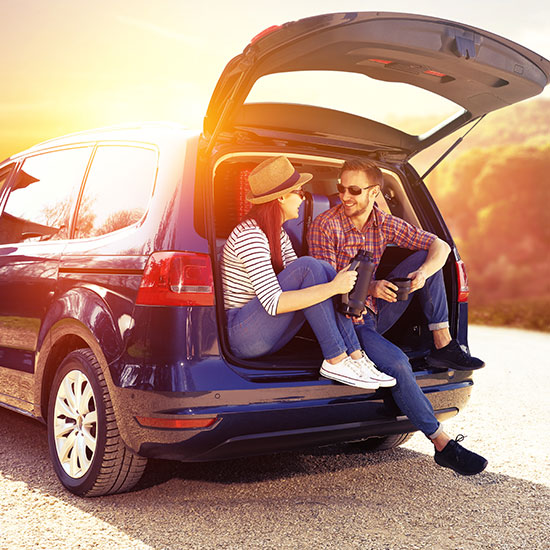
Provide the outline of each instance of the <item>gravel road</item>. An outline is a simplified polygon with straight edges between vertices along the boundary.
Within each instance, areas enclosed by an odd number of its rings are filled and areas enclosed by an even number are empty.
[[[430,443],[418,433],[402,448],[366,456],[349,446],[329,447],[310,451],[208,464],[186,464],[153,460],[135,493],[92,499],[80,499],[62,490],[49,464],[45,427],[32,420],[0,408],[0,549],[155,549],[242,549],[485,550],[550,550],[550,405],[550,334],[471,326],[470,341],[473,352],[486,360],[488,366],[477,374],[473,396],[465,412],[445,424],[449,434],[467,433],[465,444],[490,459],[486,472],[468,479],[434,465]]]

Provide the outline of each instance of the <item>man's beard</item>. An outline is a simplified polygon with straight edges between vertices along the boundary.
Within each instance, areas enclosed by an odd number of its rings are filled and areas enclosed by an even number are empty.
[[[368,205],[361,208],[356,204],[355,206],[350,207],[347,209],[345,205],[344,206],[344,214],[350,218],[354,218],[362,216],[367,210],[368,206]],[[348,214],[348,210],[351,210],[350,214],[349,212]]]

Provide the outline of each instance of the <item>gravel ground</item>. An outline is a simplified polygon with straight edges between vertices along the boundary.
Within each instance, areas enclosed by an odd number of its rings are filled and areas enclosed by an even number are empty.
[[[80,499],[62,490],[49,464],[44,426],[32,420],[0,408],[0,549],[197,549],[255,549],[482,550],[550,550],[550,428],[548,422],[550,386],[549,370],[550,335],[519,330],[471,327],[470,343],[475,354],[486,359],[487,367],[478,373],[472,398],[466,411],[446,424],[449,434],[467,433],[465,445],[485,455],[490,460],[486,472],[468,479],[434,465],[430,443],[418,433],[402,448],[367,456],[348,446],[328,447],[311,451],[206,464],[152,461],[135,493],[92,499]]]

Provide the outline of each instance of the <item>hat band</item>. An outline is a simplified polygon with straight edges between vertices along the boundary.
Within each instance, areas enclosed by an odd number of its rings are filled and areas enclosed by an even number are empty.
[[[292,186],[300,179],[300,174],[296,169],[295,172],[287,179],[276,187],[269,190],[259,195],[253,195],[254,198],[261,198],[284,190]]]

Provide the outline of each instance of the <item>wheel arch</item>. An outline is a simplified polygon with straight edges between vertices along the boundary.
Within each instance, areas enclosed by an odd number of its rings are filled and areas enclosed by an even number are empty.
[[[35,401],[37,409],[34,413],[42,420],[46,422],[49,398],[52,383],[56,372],[63,360],[68,354],[77,349],[88,348],[94,353],[101,368],[110,391],[112,390],[113,383],[108,366],[108,361],[96,337],[88,327],[76,319],[62,319],[53,325],[48,333],[40,350],[36,368],[36,378],[38,382],[35,386]]]

